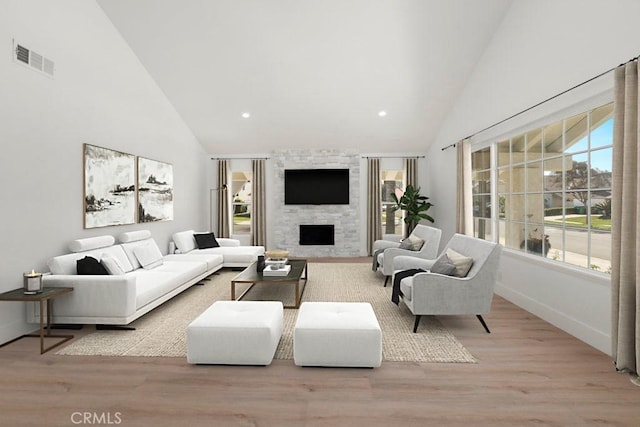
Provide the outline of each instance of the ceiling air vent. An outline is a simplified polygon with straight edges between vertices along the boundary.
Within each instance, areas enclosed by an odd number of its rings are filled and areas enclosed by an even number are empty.
[[[14,61],[28,65],[33,69],[53,77],[55,68],[53,61],[33,51],[22,45],[15,42],[14,39]]]

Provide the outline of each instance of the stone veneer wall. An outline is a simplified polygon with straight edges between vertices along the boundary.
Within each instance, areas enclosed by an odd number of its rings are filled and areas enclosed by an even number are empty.
[[[358,153],[326,149],[328,150],[280,150],[272,153],[274,172],[275,217],[274,226],[274,240],[276,248],[288,250],[291,256],[302,257],[342,257],[359,256],[360,240],[360,161]],[[315,169],[339,169],[348,168],[350,172],[350,205],[284,205],[284,169]],[[299,245],[299,224],[333,224],[335,229],[335,245]]]

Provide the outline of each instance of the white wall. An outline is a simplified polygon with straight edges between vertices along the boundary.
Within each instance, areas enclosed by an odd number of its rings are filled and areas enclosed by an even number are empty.
[[[65,253],[68,242],[74,239],[106,234],[114,235],[138,229],[150,229],[165,254],[172,233],[183,229],[207,227],[208,211],[202,200],[207,197],[206,178],[206,162],[203,149],[96,3],[85,0],[5,0],[0,5],[0,84],[0,166],[2,205],[0,222],[2,243],[0,250],[0,292],[22,287],[22,272],[32,270],[47,271],[46,260],[52,256]],[[103,228],[83,230],[83,142],[171,163],[174,169],[174,221]],[[20,303],[0,302],[0,344],[34,329],[34,325],[26,325],[24,306]],[[12,60],[12,38],[56,62],[55,78],[49,78]]]
[[[637,17],[640,13],[640,2],[633,0],[604,1],[600,0],[515,0],[482,57],[463,92],[442,127],[428,157],[430,178],[436,223],[443,231],[443,241],[447,241],[455,230],[455,215],[447,215],[455,210],[455,148],[441,152],[441,148],[569,88],[640,54],[640,40],[637,34]],[[526,256],[505,251],[501,265],[501,281],[498,293],[578,337],[604,352],[610,353],[610,294],[607,278],[596,273],[577,273],[570,269],[557,269],[547,263],[540,263]],[[499,127],[474,138],[477,143],[493,134],[510,131],[612,88],[612,77],[608,75],[595,82],[561,97]]]

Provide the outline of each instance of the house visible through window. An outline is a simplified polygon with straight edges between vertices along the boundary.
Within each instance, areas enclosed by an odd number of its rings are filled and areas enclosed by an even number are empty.
[[[480,238],[497,241],[509,248],[578,266],[607,273],[611,270],[611,189],[612,171],[613,105],[608,104],[589,111],[496,142],[472,153],[474,234]]]
[[[240,171],[234,171],[232,175],[231,187],[232,191],[232,201],[233,225],[232,234],[250,234],[251,230],[251,203],[252,197],[251,193],[252,189],[251,181],[252,177],[252,172]]]
[[[382,187],[381,191],[382,219],[382,230],[383,234],[392,234],[403,235],[403,211],[393,209],[394,202],[392,196],[394,193],[399,197],[402,195],[404,187],[403,181],[404,171],[381,171],[381,183]]]

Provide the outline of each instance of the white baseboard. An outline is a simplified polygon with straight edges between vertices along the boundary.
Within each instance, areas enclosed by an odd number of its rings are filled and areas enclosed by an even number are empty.
[[[552,308],[545,304],[533,299],[528,296],[509,288],[498,282],[495,288],[495,293],[527,311],[537,316],[597,349],[608,355],[612,355],[611,346],[611,335],[597,330],[586,324]]]
[[[23,335],[31,333],[38,329],[38,325],[29,324],[22,320],[14,320],[14,321],[0,325],[0,345],[6,343]]]

